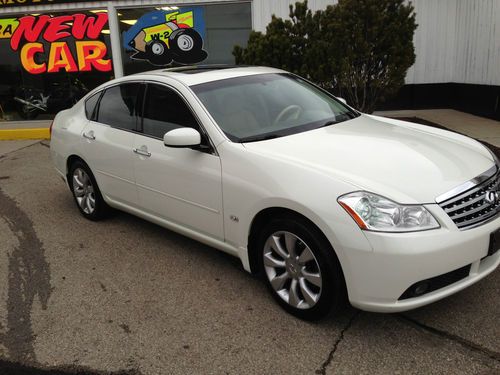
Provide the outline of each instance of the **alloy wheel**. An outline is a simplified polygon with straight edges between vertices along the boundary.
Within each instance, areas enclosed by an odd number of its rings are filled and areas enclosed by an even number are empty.
[[[280,231],[273,234],[265,241],[263,259],[265,272],[270,283],[274,291],[287,303],[291,306],[300,309],[309,309],[316,305],[320,298],[322,289],[322,278],[319,264],[314,254],[311,249],[306,243],[293,233],[284,231]]]
[[[151,51],[156,55],[161,55],[164,53],[165,47],[160,43],[154,43],[151,47]]]
[[[186,52],[191,50],[193,48],[194,44],[194,42],[191,36],[187,35],[180,35],[177,41],[180,50],[181,50]]]
[[[90,215],[94,212],[96,205],[95,193],[93,185],[91,180],[88,174],[81,168],[76,168],[73,173],[72,179],[73,185],[73,191],[78,204],[83,212]]]

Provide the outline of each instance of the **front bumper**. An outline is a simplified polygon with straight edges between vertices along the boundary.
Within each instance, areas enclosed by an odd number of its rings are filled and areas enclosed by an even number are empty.
[[[440,229],[421,232],[405,233],[385,233],[364,231],[363,233],[371,247],[371,251],[350,249],[347,255],[349,266],[347,280],[349,299],[352,305],[363,310],[378,312],[397,312],[417,308],[436,301],[462,290],[483,278],[496,269],[500,262],[500,250],[487,257],[491,233],[500,228],[500,217],[475,228],[461,231],[455,225],[438,205],[427,205],[427,209],[442,223]],[[470,266],[463,278],[443,287],[416,297],[400,299],[404,292],[411,286],[421,281],[442,275],[467,266]]]

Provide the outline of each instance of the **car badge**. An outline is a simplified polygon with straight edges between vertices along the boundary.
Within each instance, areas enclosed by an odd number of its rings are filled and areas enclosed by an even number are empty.
[[[484,198],[485,202],[489,204],[489,205],[493,205],[497,203],[500,199],[500,195],[498,191],[496,191],[490,190],[485,193],[485,197]]]

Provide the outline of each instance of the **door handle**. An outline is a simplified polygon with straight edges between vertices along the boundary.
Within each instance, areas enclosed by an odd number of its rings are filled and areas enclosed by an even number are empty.
[[[92,131],[91,130],[88,134],[84,132],[82,135],[84,138],[91,140],[95,140],[94,132]]]
[[[150,157],[151,155],[151,153],[146,150],[148,149],[138,148],[140,149],[135,148],[134,147],[133,152],[142,156]]]

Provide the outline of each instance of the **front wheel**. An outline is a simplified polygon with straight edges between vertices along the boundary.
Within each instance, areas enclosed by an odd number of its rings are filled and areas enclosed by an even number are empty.
[[[291,217],[283,219],[276,219],[270,222],[263,231],[259,242],[261,267],[264,280],[276,301],[287,311],[293,315],[306,320],[317,320],[327,315],[330,311],[339,309],[345,303],[345,285],[342,271],[338,260],[332,248],[317,228],[303,219]]]
[[[154,40],[146,45],[146,52],[148,59],[153,65],[162,66],[170,64],[172,61],[168,47],[164,41],[158,40]]]

